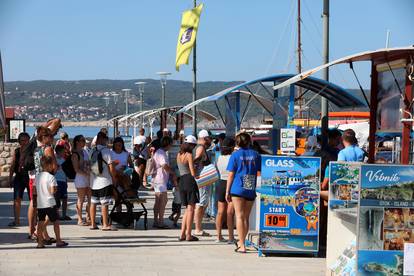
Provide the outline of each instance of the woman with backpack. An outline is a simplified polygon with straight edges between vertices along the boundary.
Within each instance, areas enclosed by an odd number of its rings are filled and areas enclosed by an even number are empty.
[[[78,219],[78,225],[83,226],[90,226],[90,216],[89,212],[91,200],[91,192],[89,179],[90,177],[89,161],[89,157],[87,153],[84,149],[86,142],[85,138],[81,135],[74,136],[73,142],[72,153],[71,158],[74,170],[75,170],[76,174],[74,181],[74,184],[77,190],[77,198],[78,196],[76,207]],[[87,215],[85,222],[82,217],[83,208],[83,204],[85,200],[85,196],[87,198],[86,211]]]

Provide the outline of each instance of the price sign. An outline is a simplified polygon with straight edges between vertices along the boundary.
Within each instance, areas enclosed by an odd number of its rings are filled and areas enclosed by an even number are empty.
[[[288,227],[288,216],[285,214],[265,214],[265,226],[268,227]]]

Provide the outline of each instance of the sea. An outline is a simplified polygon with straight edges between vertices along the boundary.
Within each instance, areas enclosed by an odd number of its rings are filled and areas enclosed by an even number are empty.
[[[99,132],[102,127],[82,126],[70,126],[64,127],[58,131],[63,132],[69,133],[68,134],[71,139],[77,135],[82,135],[87,138],[93,138]],[[25,131],[32,135],[33,135],[35,131],[35,127],[31,126],[27,126]],[[185,135],[189,135],[192,134],[192,128],[187,126],[184,130]],[[108,127],[108,135],[113,138],[114,135],[114,131],[113,127]],[[156,133],[159,129],[159,126],[153,126],[153,137]],[[125,128],[119,128],[121,135],[125,135]],[[129,135],[135,134],[133,128],[129,128]],[[145,127],[146,135],[149,135],[149,129]],[[173,132],[176,128],[168,128]],[[137,127],[136,131],[137,135],[139,130]],[[54,137],[57,138],[59,137]]]

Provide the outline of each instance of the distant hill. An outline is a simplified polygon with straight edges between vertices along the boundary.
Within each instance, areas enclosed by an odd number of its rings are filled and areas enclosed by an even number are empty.
[[[6,105],[11,106],[37,105],[42,107],[41,112],[58,112],[63,108],[70,106],[81,106],[87,109],[98,108],[105,112],[104,92],[115,92],[121,95],[116,106],[112,96],[109,108],[110,116],[125,113],[122,89],[127,88],[132,89],[130,99],[130,112],[134,112],[139,110],[139,97],[138,88],[135,82],[142,81],[146,82],[144,96],[144,109],[152,109],[160,106],[161,102],[161,86],[159,80],[149,79],[117,80],[101,79],[95,80],[63,81],[60,80],[52,81],[41,80],[31,81],[21,81],[5,82],[6,100]],[[168,80],[166,88],[166,106],[183,105],[190,103],[192,99],[192,83],[187,81]],[[200,98],[210,95],[237,84],[242,83],[242,81],[210,81],[197,83],[197,96]],[[264,109],[256,105],[252,105],[249,110],[249,117],[260,115],[265,113]],[[214,104],[207,104],[200,107],[205,110],[218,115]],[[312,102],[311,106],[315,114],[319,112],[320,103],[318,99]],[[360,91],[351,89],[350,92],[358,98],[364,101]],[[242,111],[248,102],[244,101],[241,106]],[[262,90],[260,94],[263,96],[269,96]],[[308,99],[315,94],[307,96]],[[90,92],[88,93],[85,97],[85,92]],[[219,105],[223,106],[223,102]],[[61,98],[63,94],[65,97]]]

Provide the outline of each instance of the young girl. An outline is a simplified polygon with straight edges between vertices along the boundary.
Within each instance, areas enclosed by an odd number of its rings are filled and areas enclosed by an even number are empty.
[[[230,138],[226,138],[221,142],[220,149],[221,154],[218,158],[217,163],[217,167],[219,171],[220,175],[220,181],[216,187],[216,197],[218,200],[218,210],[216,218],[216,224],[217,238],[216,242],[227,242],[222,235],[222,228],[225,214],[227,217],[227,223],[229,235],[229,243],[234,243],[234,213],[233,202],[226,202],[226,188],[229,171],[228,173],[227,168],[229,161],[230,157],[234,149],[235,143],[234,139]]]
[[[38,238],[38,243],[37,248],[44,248],[44,234],[45,228],[47,224],[45,221],[46,215],[51,222],[52,222],[54,226],[54,230],[56,238],[56,247],[64,247],[69,244],[61,240],[60,231],[60,227],[59,223],[58,216],[54,194],[57,192],[57,183],[55,178],[53,175],[55,168],[54,159],[49,156],[43,156],[40,161],[43,171],[36,176],[35,185],[36,189],[33,191],[36,198],[37,207],[38,215],[38,224],[37,228]]]

